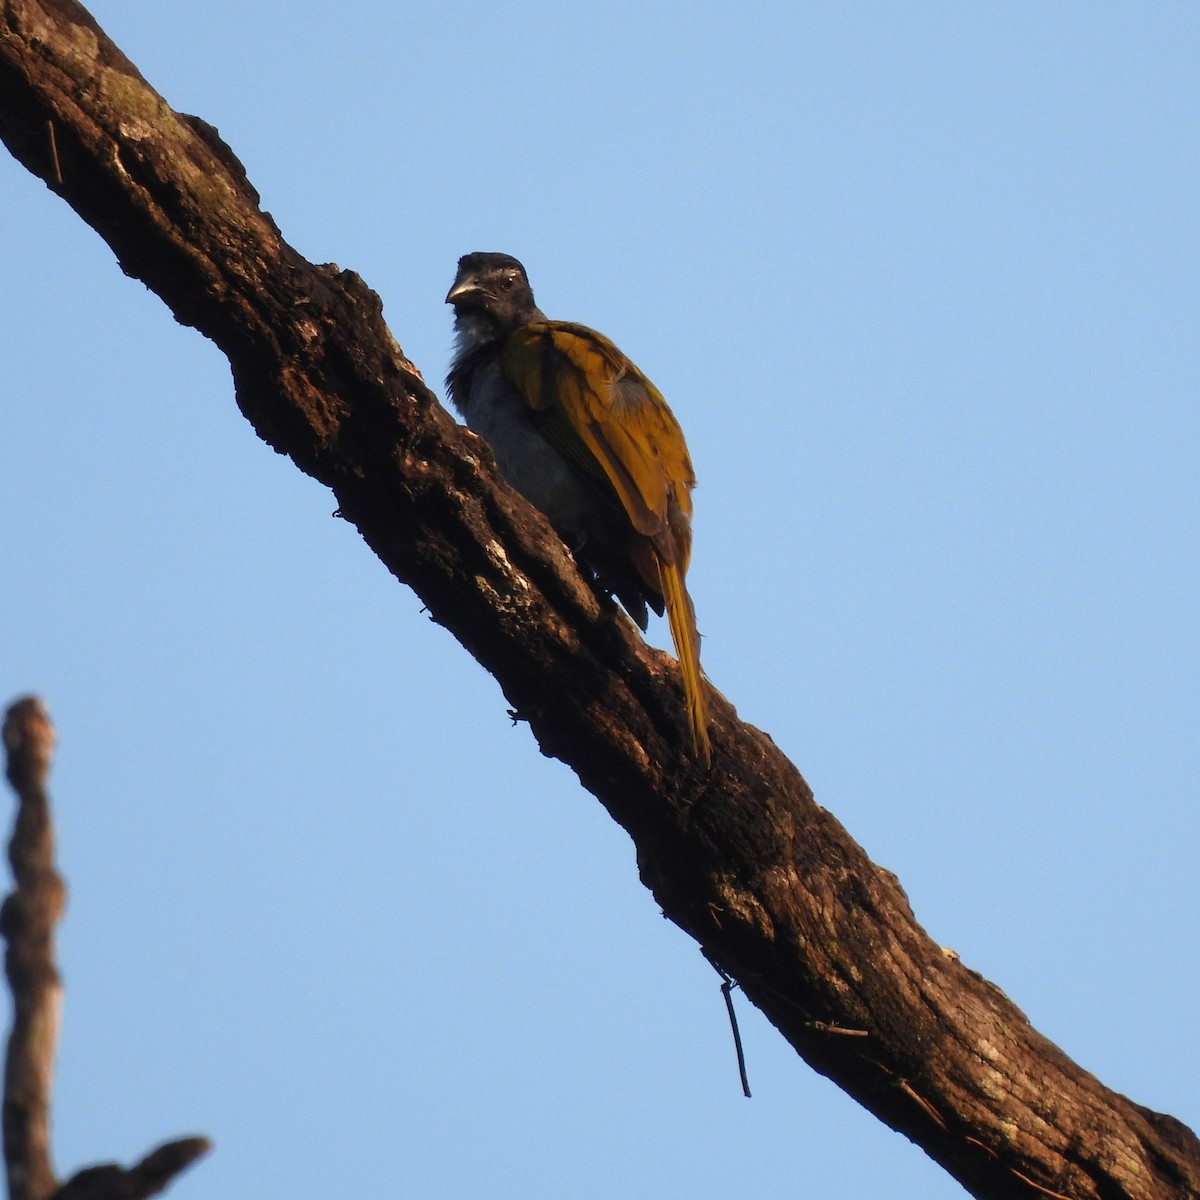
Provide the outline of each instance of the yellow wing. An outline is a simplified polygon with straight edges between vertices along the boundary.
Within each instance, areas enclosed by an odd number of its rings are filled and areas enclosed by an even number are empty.
[[[611,341],[585,326],[540,320],[526,324],[508,337],[503,354],[504,371],[533,409],[541,415],[543,434],[569,459],[596,478],[609,482],[634,527],[653,546],[653,559],[632,547],[635,562],[648,583],[656,573],[680,664],[693,743],[705,763],[711,756],[704,682],[699,660],[699,638],[692,604],[684,579],[690,561],[692,504],[690,491],[696,481],[682,431],[659,391]]]
[[[541,320],[527,324],[510,335],[504,350],[504,370],[532,408],[544,415],[544,432],[559,450],[595,476],[608,480],[636,530],[649,538],[662,558],[686,570],[690,553],[691,488],[696,480],[681,429],[658,390],[610,340],[584,326]]]

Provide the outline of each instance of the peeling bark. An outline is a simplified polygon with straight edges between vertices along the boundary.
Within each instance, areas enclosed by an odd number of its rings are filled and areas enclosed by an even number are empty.
[[[689,756],[682,691],[673,659],[644,645],[628,621],[597,601],[544,519],[497,479],[488,449],[448,417],[382,322],[380,301],[354,273],[307,263],[284,241],[234,156],[205,122],[173,113],[74,0],[0,0],[0,135],[15,156],[102,235],[127,272],[158,293],[181,322],[211,338],[230,359],[239,406],[260,437],[334,492],[341,511],[390,570],[495,678],[546,754],[562,759],[634,839],[642,876],[668,917],[697,940],[810,1064],[923,1149],[978,1198],[1066,1196],[1076,1200],[1170,1200],[1200,1196],[1200,1142],[1182,1124],[1113,1093],[1038,1034],[1002,992],[935,944],[917,924],[898,880],[872,863],[834,818],[816,804],[803,778],[765,733],[741,722],[723,696],[711,694],[713,765],[707,772]]]

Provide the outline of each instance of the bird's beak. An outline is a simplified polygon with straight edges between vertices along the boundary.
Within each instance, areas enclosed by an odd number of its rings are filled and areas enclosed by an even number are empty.
[[[480,289],[474,277],[469,276],[465,279],[457,279],[445,298],[447,304],[455,304],[467,296],[478,293]]]

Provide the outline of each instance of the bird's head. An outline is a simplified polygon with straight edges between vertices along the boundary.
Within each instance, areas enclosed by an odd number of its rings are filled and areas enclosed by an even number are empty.
[[[446,298],[446,302],[455,308],[457,326],[483,326],[475,332],[482,333],[485,329],[493,336],[502,336],[524,323],[542,316],[536,305],[524,267],[517,259],[507,254],[492,252],[475,252],[463,256],[459,261],[456,279]]]

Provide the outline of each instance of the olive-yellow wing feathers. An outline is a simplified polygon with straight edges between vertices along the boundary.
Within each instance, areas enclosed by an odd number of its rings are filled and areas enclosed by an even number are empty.
[[[528,323],[509,336],[504,349],[505,371],[533,409],[547,414],[544,428],[563,452],[594,473],[598,467],[617,495],[636,530],[651,539],[662,556],[686,569],[690,553],[691,488],[696,481],[682,431],[658,390],[610,340],[584,326],[549,321]]]
[[[710,757],[704,684],[699,661],[699,639],[693,606],[683,580],[690,560],[693,470],[681,429],[658,390],[611,341],[585,326],[535,319],[509,333],[502,354],[504,372],[539,417],[542,434],[568,459],[598,481],[606,481],[625,510],[634,529],[647,540],[632,549],[633,560],[648,584],[662,595],[681,668],[694,743],[706,762]]]

